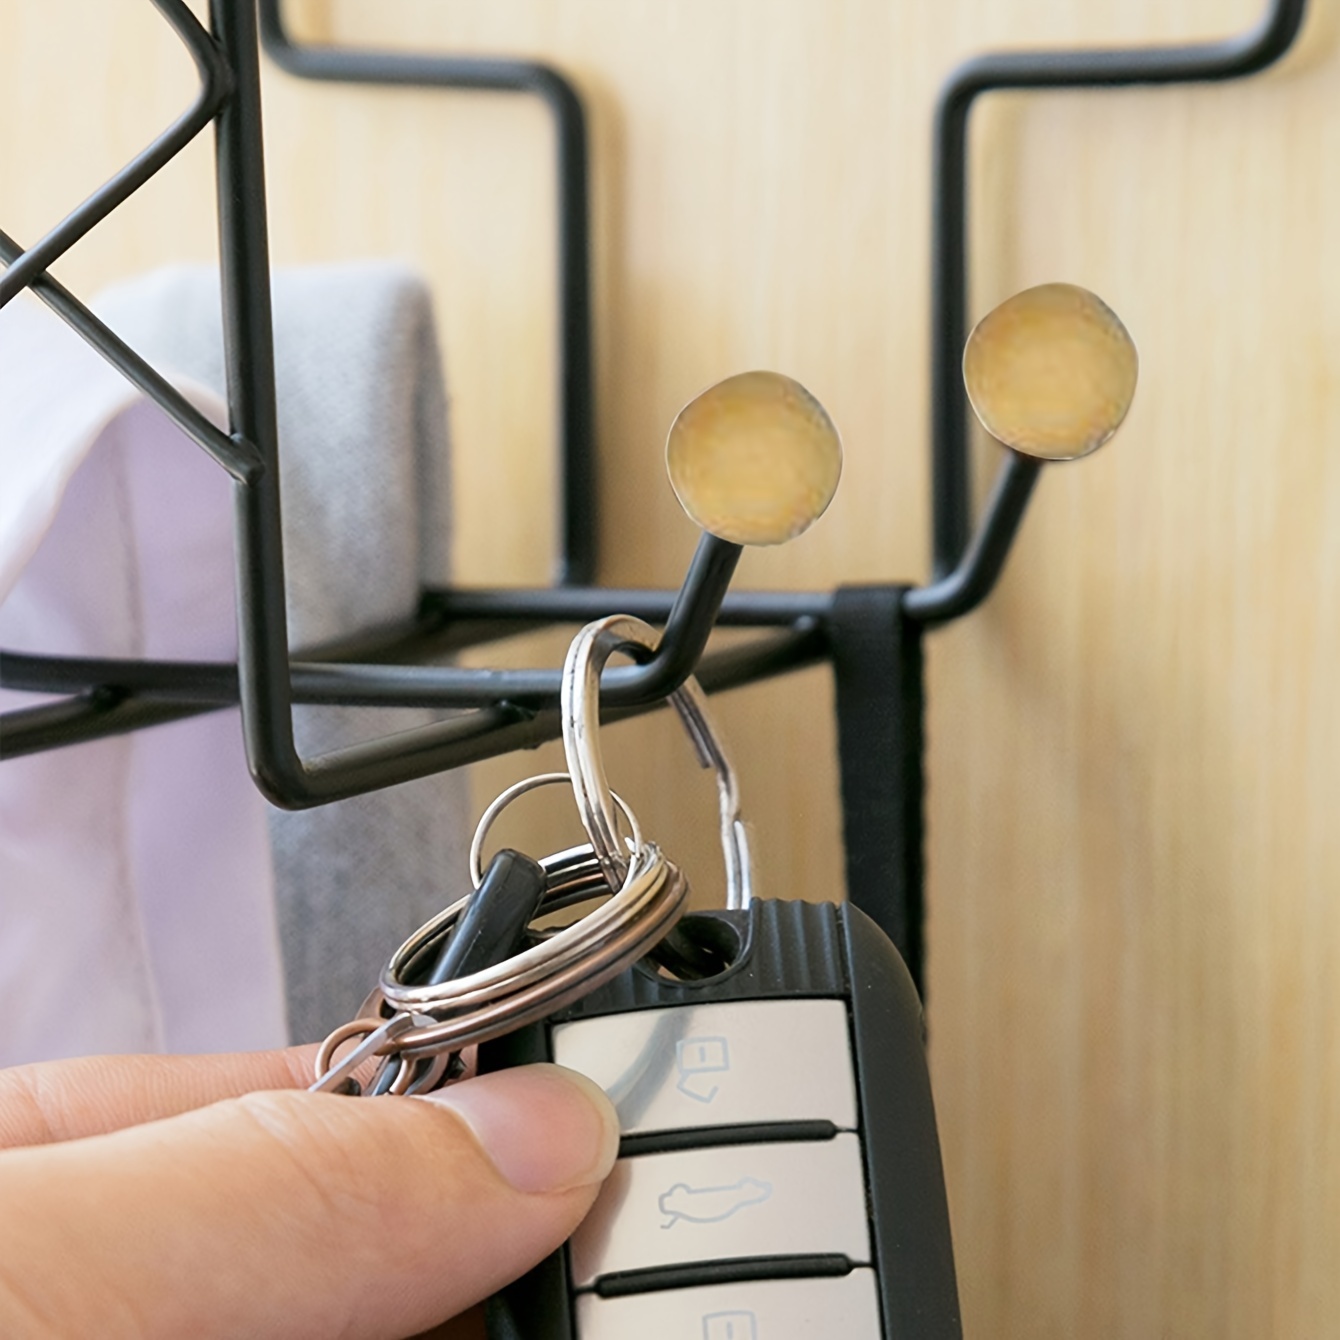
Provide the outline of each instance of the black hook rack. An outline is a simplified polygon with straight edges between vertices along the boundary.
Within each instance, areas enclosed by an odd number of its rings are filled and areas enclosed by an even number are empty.
[[[236,664],[97,659],[0,652],[0,685],[65,698],[0,715],[0,760],[82,742],[240,703],[250,766],[259,787],[274,804],[299,809],[391,785],[557,737],[558,672],[424,666],[412,662],[538,625],[583,621],[620,610],[666,626],[657,651],[640,665],[610,668],[601,681],[608,720],[652,710],[693,672],[711,693],[828,659],[836,668],[849,895],[888,930],[921,980],[922,629],[970,613],[994,587],[1037,481],[1040,463],[1009,452],[972,538],[968,422],[958,363],[967,331],[967,136],[972,102],[994,88],[1101,87],[1224,80],[1262,71],[1291,47],[1301,25],[1307,0],[1274,0],[1252,32],[1223,42],[1166,48],[979,56],[955,69],[942,88],[935,121],[931,381],[933,583],[789,593],[727,593],[741,549],[705,535],[679,591],[614,591],[589,585],[597,568],[586,132],[581,100],[561,73],[535,62],[403,54],[302,45],[288,37],[279,0],[211,0],[208,32],[182,0],[152,0],[197,64],[201,86],[190,108],[150,146],[30,248],[0,233],[0,307],[28,287],[164,411],[236,480],[239,652]],[[276,63],[299,77],[342,82],[516,91],[543,98],[555,120],[558,185],[561,544],[556,586],[521,590],[428,589],[405,622],[290,655],[287,641],[258,56],[261,43]],[[48,273],[46,268],[214,122],[230,431],[219,430]],[[468,708],[447,720],[312,759],[301,758],[293,742],[294,703]],[[704,650],[717,622],[771,630],[726,651]]]

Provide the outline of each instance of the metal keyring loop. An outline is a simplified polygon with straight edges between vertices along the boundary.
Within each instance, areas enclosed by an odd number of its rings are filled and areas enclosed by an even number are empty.
[[[336,1052],[347,1042],[356,1037],[365,1037],[376,1031],[384,1021],[373,1017],[361,1017],[349,1021],[333,1030],[321,1043],[314,1061],[315,1074],[319,1078],[331,1069]]]
[[[573,640],[565,660],[561,688],[561,707],[564,748],[580,817],[612,888],[624,878],[629,862],[618,836],[615,799],[607,780],[599,744],[600,716],[599,690],[601,673],[610,656],[617,651],[654,651],[661,636],[646,622],[629,615],[613,615],[585,626]],[[669,698],[693,742],[701,766],[714,769],[718,786],[721,840],[726,870],[726,907],[746,908],[752,898],[752,866],[735,773],[712,723],[703,691],[691,676]]]
[[[503,998],[482,1006],[473,1005],[462,1014],[413,1028],[388,1047],[411,1059],[487,1041],[544,1018],[585,995],[632,965],[662,938],[682,913],[688,895],[688,884],[676,867],[662,860],[658,866],[646,914],[635,921],[621,920],[595,951],[571,956],[560,970],[552,970]]]
[[[335,1089],[371,1056],[399,1055],[410,1061],[437,1056],[503,1035],[572,1002],[628,967],[658,942],[683,912],[689,888],[681,873],[649,842],[634,860],[624,906],[615,908],[603,873],[589,845],[561,851],[542,859],[549,882],[538,916],[599,896],[605,899],[604,905],[542,943],[490,969],[431,989],[396,989],[389,980],[421,950],[448,930],[469,899],[461,899],[420,927],[399,949],[353,1020],[334,1030],[320,1048],[314,1064],[316,1089]],[[417,1078],[402,1066],[388,1092],[409,1094],[433,1087],[441,1075],[428,1072]],[[353,1039],[362,1039],[337,1063],[335,1054]]]
[[[407,940],[384,970],[377,993],[363,1006],[365,1012],[413,1010],[416,1024],[379,1048],[380,1054],[397,1053],[410,1060],[486,1041],[542,1018],[594,989],[641,958],[675,923],[687,903],[688,886],[681,873],[662,856],[655,844],[648,844],[632,864],[626,887],[598,908],[545,941],[488,970],[433,987],[406,987],[397,983],[398,973],[433,936],[442,933],[466,900],[446,909]],[[541,862],[557,877],[545,899],[560,902],[574,889],[595,897],[607,892],[603,873],[589,848],[555,854]]]
[[[399,947],[382,972],[379,987],[387,1001],[399,1007],[413,1007],[425,1012],[442,1003],[489,999],[507,989],[519,978],[541,976],[550,962],[586,949],[591,941],[639,913],[649,887],[667,863],[655,844],[646,844],[633,861],[623,885],[605,903],[546,940],[487,969],[434,986],[407,986],[400,975],[427,941],[455,923],[470,899],[463,897],[421,927]],[[603,890],[593,889],[593,897]]]
[[[398,1039],[431,1022],[428,1017],[406,1012],[402,1012],[390,1018],[363,1014],[332,1031],[321,1044],[314,1061],[315,1089],[331,1090],[340,1086],[370,1057],[396,1048]],[[362,1040],[337,1063],[334,1059],[338,1049],[351,1039],[361,1036]]]
[[[522,795],[546,785],[571,781],[571,775],[565,771],[533,775],[516,783],[502,792],[483,812],[475,830],[469,853],[469,872],[473,887],[478,889],[483,881],[482,851],[484,840],[501,811]],[[627,820],[632,834],[631,843],[634,854],[646,847],[640,825],[634,812],[617,794],[611,792],[613,800]]]

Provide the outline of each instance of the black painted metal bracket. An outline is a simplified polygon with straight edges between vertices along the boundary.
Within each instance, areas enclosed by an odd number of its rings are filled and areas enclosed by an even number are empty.
[[[560,545],[557,578],[560,584],[579,585],[593,583],[597,565],[597,534],[594,429],[587,141],[584,110],[576,90],[561,73],[541,63],[508,59],[411,54],[300,44],[292,40],[284,23],[281,0],[259,0],[260,36],[265,52],[283,69],[300,78],[343,83],[514,92],[538,96],[550,111],[555,129],[560,406],[559,415]]]
[[[0,715],[0,759],[86,741],[240,703],[250,765],[260,789],[276,804],[297,809],[380,788],[557,737],[558,671],[473,670],[413,663],[526,628],[626,611],[665,625],[664,639],[647,664],[609,668],[601,683],[609,720],[652,710],[694,670],[711,692],[829,659],[836,665],[850,891],[888,930],[921,981],[921,629],[966,615],[986,597],[998,578],[1037,481],[1040,465],[1010,452],[972,539],[966,402],[959,381],[959,360],[967,331],[967,139],[972,103],[991,89],[1104,87],[1232,79],[1264,70],[1290,47],[1301,26],[1307,0],[1273,0],[1256,29],[1227,41],[1169,48],[985,55],[962,64],[943,85],[934,122],[931,450],[934,582],[923,588],[880,587],[833,593],[726,593],[740,549],[705,536],[680,591],[613,591],[590,586],[596,555],[586,131],[580,99],[560,73],[535,62],[349,50],[298,44],[286,33],[280,0],[211,0],[208,32],[182,0],[151,0],[188,49],[201,77],[197,96],[180,118],[120,172],[27,250],[0,232],[0,307],[28,287],[164,411],[236,480],[239,652],[237,664],[128,661],[0,653],[0,685],[66,697]],[[280,66],[301,77],[344,82],[518,91],[542,97],[555,119],[558,205],[562,522],[559,585],[532,591],[429,590],[403,623],[290,656],[286,627],[258,54],[260,41]],[[46,271],[50,265],[214,121],[230,430],[220,431]],[[313,759],[301,759],[292,740],[294,702],[463,708],[442,722]],[[715,621],[768,630],[726,651],[703,653]]]

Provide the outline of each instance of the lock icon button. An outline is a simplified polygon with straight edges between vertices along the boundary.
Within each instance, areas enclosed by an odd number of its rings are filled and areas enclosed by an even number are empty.
[[[756,1314],[750,1311],[715,1312],[704,1316],[702,1334],[703,1340],[759,1340]]]

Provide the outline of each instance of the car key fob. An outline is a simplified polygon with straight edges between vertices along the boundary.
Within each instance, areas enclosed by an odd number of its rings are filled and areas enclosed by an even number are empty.
[[[851,905],[755,899],[747,908],[687,916],[658,955],[660,966],[645,960],[549,1019],[480,1048],[481,1070],[549,1059],[589,1075],[612,1097],[622,1124],[620,1157],[590,1214],[563,1249],[489,1302],[489,1334],[493,1340],[933,1340],[962,1335],[946,1198],[926,1057],[920,1001],[900,956],[878,926]]]

